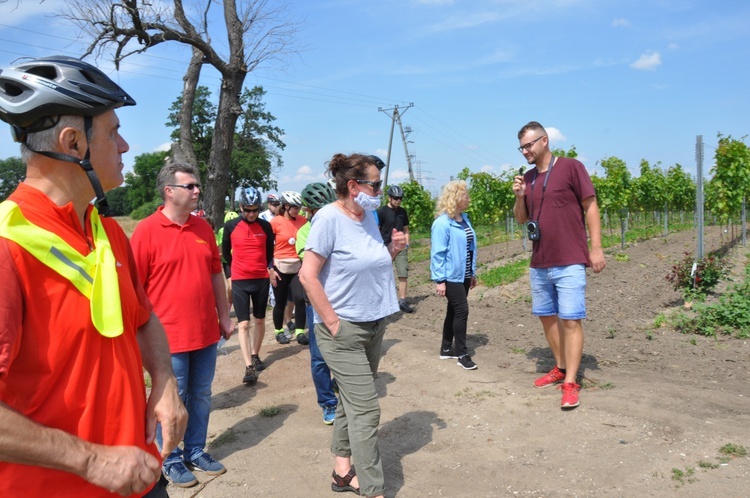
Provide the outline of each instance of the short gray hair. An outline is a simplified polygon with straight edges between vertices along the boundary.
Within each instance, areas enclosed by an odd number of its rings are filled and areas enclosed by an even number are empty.
[[[175,182],[176,174],[181,172],[192,175],[197,179],[199,179],[200,175],[197,167],[187,163],[170,161],[162,167],[157,176],[157,188],[162,199],[166,200],[164,189],[166,186]]]
[[[72,115],[62,115],[54,127],[44,130],[28,134],[24,143],[21,144],[21,153],[24,164],[28,163],[34,153],[31,149],[48,152],[54,152],[59,151],[58,144],[59,136],[63,129],[70,127],[83,131],[84,124],[82,116]]]

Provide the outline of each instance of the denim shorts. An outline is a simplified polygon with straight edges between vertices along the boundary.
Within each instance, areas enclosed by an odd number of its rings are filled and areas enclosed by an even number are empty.
[[[586,319],[585,291],[586,285],[586,267],[582,263],[573,265],[545,268],[530,268],[530,276],[532,299],[532,314],[541,317],[558,315],[560,319],[573,320]]]

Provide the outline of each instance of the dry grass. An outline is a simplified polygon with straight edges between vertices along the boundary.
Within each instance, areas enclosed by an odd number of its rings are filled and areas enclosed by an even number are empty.
[[[127,216],[113,217],[123,229],[129,239],[132,235],[132,234],[140,220],[134,220]]]

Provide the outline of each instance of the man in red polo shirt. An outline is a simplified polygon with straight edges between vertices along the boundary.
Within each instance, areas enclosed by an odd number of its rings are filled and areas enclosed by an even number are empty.
[[[189,418],[183,448],[175,448],[163,463],[163,474],[177,487],[190,487],[198,482],[191,470],[204,472],[209,475],[220,475],[227,471],[225,467],[205,452],[211,400],[211,388],[216,366],[216,345],[222,336],[227,340],[231,335],[231,329],[226,292],[220,257],[212,228],[207,221],[191,213],[197,206],[200,190],[198,169],[188,164],[171,163],[162,168],[157,176],[157,187],[165,203],[137,226],[131,240],[140,279],[166,331],[170,347],[172,366],[176,376],[180,395],[187,408]],[[158,444],[162,444],[160,431],[157,435]]]
[[[121,156],[130,148],[119,133],[119,121],[114,109],[136,102],[97,68],[76,59],[58,56],[24,62],[0,72],[0,118],[12,125],[14,138],[22,144],[22,155],[27,167],[26,179],[0,208],[0,472],[0,497],[57,497],[166,496],[163,480],[154,486],[160,475],[160,454],[154,443],[157,423],[161,424],[164,443],[161,456],[167,456],[182,438],[187,420],[172,370],[166,336],[140,284],[127,238],[115,221],[101,216],[89,201],[96,196],[102,213],[107,211],[105,192],[123,183]],[[151,375],[151,391],[147,398],[142,368]]]

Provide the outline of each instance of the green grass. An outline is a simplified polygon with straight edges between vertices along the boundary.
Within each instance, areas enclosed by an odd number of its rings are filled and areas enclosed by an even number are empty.
[[[280,407],[275,405],[264,407],[259,409],[259,414],[263,417],[268,418],[273,417],[279,415],[282,411]]]
[[[217,437],[214,440],[210,442],[209,447],[210,450],[213,450],[223,445],[235,442],[239,439],[236,433],[230,428],[225,431]]]
[[[741,445],[736,445],[732,443],[728,443],[719,449],[719,453],[734,458],[738,458],[747,456],[747,448]]]
[[[524,258],[520,260],[479,273],[478,278],[481,283],[487,287],[494,287],[502,285],[506,285],[515,281],[525,274],[529,266],[529,259]]]

